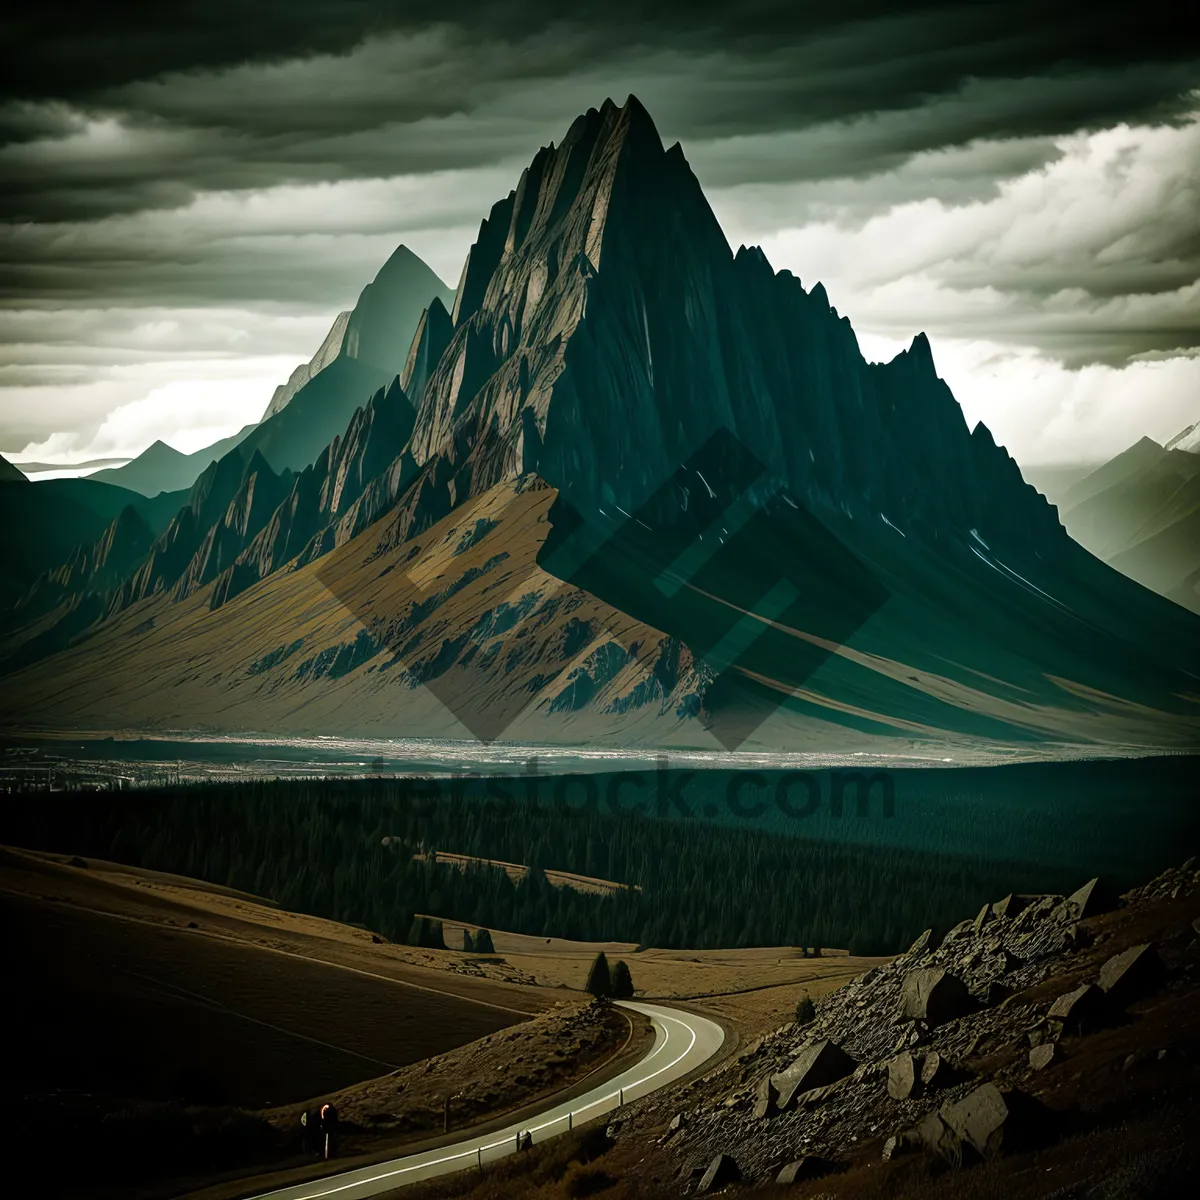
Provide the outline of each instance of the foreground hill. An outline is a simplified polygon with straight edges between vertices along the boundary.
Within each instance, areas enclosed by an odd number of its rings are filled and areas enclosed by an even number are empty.
[[[0,908],[10,972],[21,986],[4,989],[0,1017],[23,1035],[5,1054],[0,1074],[9,1097],[20,1097],[14,1130],[35,1162],[69,1140],[74,1152],[55,1174],[53,1195],[124,1195],[135,1182],[153,1194],[179,1195],[188,1179],[306,1165],[294,1139],[300,1110],[335,1095],[347,1124],[342,1152],[397,1145],[440,1131],[445,1094],[457,1090],[457,1125],[515,1109],[605,1066],[631,1034],[628,1021],[591,1010],[586,996],[501,980],[502,957],[490,976],[458,969],[468,956],[392,946],[366,930],[283,910],[262,898],[192,879],[108,862],[0,848]],[[529,1072],[497,1081],[497,1067],[519,1049],[531,1056]]]
[[[309,466],[273,456],[264,430],[300,412],[339,358],[195,484],[188,503],[125,580],[98,590],[101,620],[11,654],[3,720],[108,728],[129,725],[463,737],[854,749],[896,738],[937,745],[1192,747],[1200,740],[1200,622],[1081,551],[983,425],[969,429],[921,334],[892,363],[869,364],[822,288],[773,270],[759,250],[730,249],[678,145],[665,150],[646,111],[634,99],[580,116],[561,144],[541,150],[510,195],[492,207],[466,262],[451,312],[436,298],[420,319],[400,375],[361,406]]]

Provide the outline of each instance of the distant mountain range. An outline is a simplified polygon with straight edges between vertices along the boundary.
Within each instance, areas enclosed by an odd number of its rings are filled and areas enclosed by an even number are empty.
[[[373,314],[377,295],[398,312],[393,276],[414,277],[413,256],[399,251],[310,363],[272,401],[266,420],[199,475],[158,533],[124,517],[31,586],[4,619],[2,721],[78,728],[154,727],[831,750],[920,747],[1194,747],[1200,739],[1200,621],[1081,550],[983,424],[970,430],[922,335],[888,364],[868,363],[819,283],[810,289],[752,247],[732,252],[678,144],[665,150],[647,112],[633,99],[579,116],[561,143],[544,148],[482,223],[453,297],[427,294],[403,351]]]
[[[1105,464],[1079,478],[1055,497],[1062,521],[1074,539],[1122,573],[1191,610],[1200,614],[1200,426],[1192,425],[1162,446],[1146,437]]]
[[[355,409],[375,390],[400,373],[421,314],[435,298],[447,306],[453,303],[453,294],[420,258],[401,244],[363,291],[353,310],[339,314],[313,358],[276,389],[259,423],[248,425],[230,437],[185,456],[159,440],[124,466],[95,472],[90,478],[132,489],[148,496],[191,487],[205,469],[238,446],[247,461],[258,451],[274,470],[301,470],[310,464],[334,436],[344,431]]]
[[[103,469],[94,472],[87,477],[98,482],[110,483],[136,491],[146,496],[188,488],[207,465],[236,447],[256,426],[252,424],[244,427],[237,433],[191,454],[184,454],[158,439],[138,456],[120,467]]]

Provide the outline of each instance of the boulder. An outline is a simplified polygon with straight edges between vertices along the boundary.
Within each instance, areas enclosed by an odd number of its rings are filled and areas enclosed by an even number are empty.
[[[1056,1024],[1052,1026],[1048,1020],[1041,1020],[1028,1031],[1027,1037],[1030,1047],[1035,1047],[1049,1041],[1054,1041],[1061,1033],[1061,1028]]]
[[[778,1173],[775,1180],[777,1184],[790,1184],[823,1177],[839,1169],[840,1164],[814,1156],[806,1156],[787,1164]]]
[[[918,1142],[921,1146],[955,1166],[961,1164],[961,1141],[936,1110],[924,1115],[913,1131]]]
[[[776,1111],[778,1104],[778,1090],[773,1082],[772,1077],[767,1076],[760,1080],[755,1089],[755,1103],[752,1111],[754,1119],[761,1119]]]
[[[1122,1007],[1158,989],[1165,979],[1165,968],[1155,949],[1149,944],[1141,944],[1130,948],[1111,958],[1104,964],[1099,973],[1099,986],[1115,1007]]]
[[[788,1163],[775,1177],[775,1183],[802,1183],[806,1180],[817,1180],[842,1169],[842,1164],[832,1162],[827,1158],[819,1158],[814,1154],[805,1154],[804,1158],[799,1158],[793,1163]]]
[[[796,1093],[794,1101],[795,1107],[812,1107],[820,1104],[830,1096],[839,1092],[848,1084],[853,1082],[853,1075],[849,1075],[830,1084]]]
[[[855,1070],[857,1063],[838,1046],[826,1039],[808,1044],[789,1067],[770,1078],[770,1084],[776,1089],[778,1109],[786,1109],[797,1092],[802,1092],[827,1085],[845,1077]]]
[[[1043,1042],[1029,1050],[1029,1066],[1035,1070],[1041,1070],[1049,1066],[1060,1058],[1060,1053],[1057,1044],[1052,1042]]]
[[[1074,951],[1085,948],[1091,945],[1094,939],[1090,931],[1078,923],[1073,923],[1068,926],[1065,934],[1066,944],[1069,950]]]
[[[1062,1032],[1081,1036],[1098,1028],[1104,1024],[1108,1011],[1107,997],[1101,989],[1091,984],[1084,984],[1074,990],[1059,996],[1052,1005],[1047,1015],[1047,1021],[1052,1027],[1056,1025]]]
[[[944,1104],[937,1114],[962,1146],[970,1146],[981,1158],[992,1158],[1000,1153],[1005,1137],[1005,1131],[1011,1115],[1004,1096],[993,1083],[985,1083],[960,1100]]]
[[[942,968],[929,968],[910,972],[904,979],[901,990],[901,1016],[908,1019],[923,1019],[936,1026],[970,1012],[972,1005],[971,998],[963,982]]]
[[[1101,883],[1100,878],[1093,878],[1065,899],[1067,904],[1075,909],[1074,915],[1078,919],[1086,918],[1110,911],[1115,905],[1115,898],[1108,887]]]
[[[922,1061],[908,1052],[903,1052],[887,1062],[888,1072],[887,1093],[893,1100],[902,1101],[920,1093],[921,1089],[920,1070]]]
[[[697,1187],[697,1193],[705,1193],[715,1188],[741,1179],[741,1172],[735,1160],[729,1155],[722,1153],[714,1157],[704,1172]]]
[[[921,1064],[920,1079],[921,1087],[925,1090],[936,1090],[949,1085],[958,1081],[959,1074],[939,1052],[931,1051],[924,1056]]]

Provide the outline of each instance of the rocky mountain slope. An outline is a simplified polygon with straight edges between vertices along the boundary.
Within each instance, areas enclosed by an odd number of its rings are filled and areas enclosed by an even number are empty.
[[[149,499],[127,489],[87,479],[70,478],[41,481],[0,482],[0,617],[0,630],[10,629],[21,620],[15,609],[25,592],[36,584],[38,577],[65,566],[86,547],[105,536],[110,525],[130,505],[155,532],[163,529],[178,503],[180,496]]]
[[[789,1185],[788,1194],[883,1195],[1166,1196],[1196,1168],[1194,1138],[1183,1155],[1165,1127],[1195,1110],[1194,1070],[1200,1050],[1200,873],[1193,859],[1116,901],[1094,880],[1071,896],[1010,896],[986,906],[933,945],[927,932],[904,954],[819,1000],[803,1020],[764,1036],[679,1093],[635,1105],[614,1133],[632,1147],[658,1137],[639,1175],[675,1173],[679,1192],[697,1194],[763,1182]],[[979,1183],[942,1175],[981,1163]]]
[[[10,657],[15,710],[40,721],[328,730],[682,741],[702,745],[793,745],[808,738],[860,746],[876,739],[1189,746],[1200,740],[1200,622],[1095,561],[1068,538],[1050,507],[981,425],[970,431],[922,336],[889,364],[869,364],[819,284],[808,290],[753,249],[731,251],[678,145],[665,150],[646,111],[634,99],[580,116],[561,144],[540,150],[513,193],[493,206],[466,261],[451,312],[436,298],[419,319],[400,374],[343,422],[311,463],[276,453],[270,428],[315,409],[333,422],[321,392],[340,370],[366,370],[356,357],[340,355],[194,486],[189,502],[127,578],[106,593],[105,620],[60,642],[53,658]],[[376,326],[347,320],[344,344],[378,345]],[[221,668],[179,671],[180,646]]]

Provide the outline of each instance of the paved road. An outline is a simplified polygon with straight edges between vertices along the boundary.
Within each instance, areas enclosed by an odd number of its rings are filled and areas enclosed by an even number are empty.
[[[493,1162],[515,1151],[519,1134],[528,1131],[536,1143],[547,1140],[618,1108],[622,1102],[637,1099],[682,1077],[716,1054],[725,1037],[718,1024],[692,1013],[629,1000],[621,1005],[651,1018],[656,1040],[646,1057],[616,1077],[582,1095],[549,1108],[525,1121],[447,1146],[264,1193],[274,1200],[319,1200],[326,1197],[348,1200],[378,1196],[413,1182]]]

